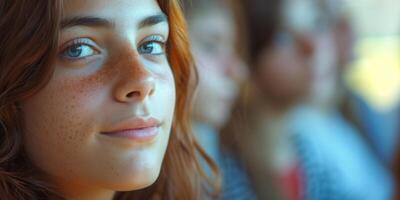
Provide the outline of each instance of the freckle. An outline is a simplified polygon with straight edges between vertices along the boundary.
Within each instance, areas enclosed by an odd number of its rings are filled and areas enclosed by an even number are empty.
[[[111,169],[110,169],[112,174],[115,176],[119,176],[117,169],[116,171],[115,169],[111,164]]]
[[[102,82],[100,81],[104,78],[102,76],[104,75],[101,74],[95,78],[95,82]]]
[[[74,131],[73,133],[74,137],[79,138],[80,139],[78,131]]]
[[[65,106],[66,108],[66,110],[71,110],[75,108],[76,107],[72,104],[73,105],[69,105]]]
[[[82,143],[84,141],[82,137],[78,137],[79,144],[80,143]]]

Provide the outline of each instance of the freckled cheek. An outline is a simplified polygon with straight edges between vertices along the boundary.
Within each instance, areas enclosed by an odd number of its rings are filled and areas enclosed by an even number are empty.
[[[81,81],[77,80],[63,80],[65,81],[50,82],[49,85],[37,94],[27,101],[26,111],[26,120],[33,122],[29,124],[40,134],[44,137],[48,136],[59,143],[65,142],[70,144],[72,143],[77,144],[83,142],[93,130],[97,120],[93,117],[97,114],[92,112],[96,111],[95,106],[94,108],[96,96],[100,91],[99,84],[85,84]]]
[[[95,134],[98,123],[97,115],[99,111],[96,99],[101,99],[100,94],[104,93],[102,85],[98,82],[94,81],[86,81],[69,79],[65,80],[50,81],[46,87],[38,93],[26,100],[23,105],[24,119],[24,142],[27,146],[28,152],[35,162],[42,168],[46,169],[51,172],[60,167],[72,166],[78,160],[82,160],[84,155],[81,152],[89,146],[90,142]]]

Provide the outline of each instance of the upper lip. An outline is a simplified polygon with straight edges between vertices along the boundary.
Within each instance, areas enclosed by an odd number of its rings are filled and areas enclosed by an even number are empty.
[[[114,125],[110,130],[111,131],[101,132],[104,133],[109,133],[122,131],[138,129],[143,129],[148,128],[157,127],[161,126],[161,122],[157,119],[153,117],[146,117],[148,118],[142,117],[135,117],[128,119]]]

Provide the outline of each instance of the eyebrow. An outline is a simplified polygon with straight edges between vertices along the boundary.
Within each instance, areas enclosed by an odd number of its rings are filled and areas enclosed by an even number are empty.
[[[167,17],[165,14],[161,13],[159,14],[155,14],[157,15],[150,16],[146,18],[139,23],[139,29],[142,28],[155,25],[164,22],[168,22]]]
[[[79,26],[100,27],[115,27],[115,22],[111,20],[105,18],[89,16],[75,16],[77,17],[67,18],[61,21],[61,29],[63,29],[75,26]],[[165,14],[161,13],[159,14],[153,15],[145,18],[139,23],[138,28],[142,28],[155,25],[164,22],[168,22],[167,17]]]
[[[61,29],[64,29],[75,26],[81,26],[98,27],[98,26],[113,27],[114,25],[115,24],[111,21],[107,19],[103,18],[87,16],[77,16],[75,17],[69,18],[62,20],[61,25]]]

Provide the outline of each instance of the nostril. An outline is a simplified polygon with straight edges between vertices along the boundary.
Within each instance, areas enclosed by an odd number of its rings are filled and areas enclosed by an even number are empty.
[[[141,94],[137,91],[133,91],[135,92],[131,92],[126,95],[127,98],[132,98],[136,96],[139,96]]]
[[[154,87],[153,89],[151,89],[150,93],[149,91],[149,96],[152,96],[154,92]]]

